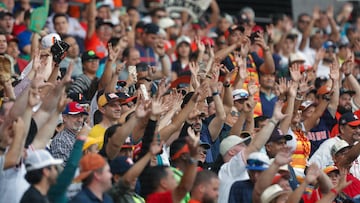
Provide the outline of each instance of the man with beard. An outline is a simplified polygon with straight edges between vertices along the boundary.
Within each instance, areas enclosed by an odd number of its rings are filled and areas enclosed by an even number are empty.
[[[344,140],[350,145],[352,145],[360,140],[360,121],[358,117],[351,112],[347,112],[342,115],[339,121],[339,136],[331,138],[322,143],[318,149],[309,160],[309,163],[316,163],[319,167],[319,168],[323,169],[330,165],[334,165],[334,161],[332,160],[331,153],[331,147],[336,143],[342,141],[340,140]],[[355,177],[360,178],[360,171],[358,170],[360,166],[360,156],[358,156],[353,163],[350,169],[350,171]]]
[[[54,158],[60,158],[64,161],[62,166],[65,166],[68,159],[73,148],[73,146],[76,140],[77,135],[83,127],[85,119],[85,115],[89,115],[84,108],[80,106],[80,104],[76,102],[70,102],[67,106],[64,112],[62,113],[64,125],[64,129],[58,133],[52,141],[50,145],[50,152]]]
[[[213,203],[217,202],[218,196],[219,180],[217,176],[214,172],[206,170],[205,170],[198,172],[191,191],[191,199],[188,203]]]
[[[41,203],[45,203],[49,202],[47,195],[47,193],[51,185],[55,184],[58,175],[58,171],[56,166],[64,162],[60,159],[54,159],[48,151],[41,149],[43,150],[37,150],[31,153],[30,154],[25,161],[27,173],[26,172],[25,178],[31,185],[27,191],[24,194],[20,202],[23,203],[34,202]]]

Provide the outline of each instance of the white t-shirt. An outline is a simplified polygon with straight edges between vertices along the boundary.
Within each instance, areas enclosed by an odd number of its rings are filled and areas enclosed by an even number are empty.
[[[218,203],[228,202],[229,194],[232,184],[237,181],[242,180],[248,180],[249,178],[246,168],[246,162],[243,154],[243,150],[229,160],[230,161],[222,165],[220,169],[218,175],[220,180],[219,193]]]

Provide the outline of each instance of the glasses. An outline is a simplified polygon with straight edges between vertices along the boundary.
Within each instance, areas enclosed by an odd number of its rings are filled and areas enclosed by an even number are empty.
[[[137,79],[140,80],[146,80],[147,82],[151,82],[152,80],[148,78],[144,77]]]
[[[207,154],[207,151],[205,150],[199,150],[199,152],[205,155]]]
[[[231,116],[236,117],[240,117],[240,114],[242,113],[235,111],[231,111]]]
[[[127,106],[129,108],[133,107],[134,103],[133,102],[129,102],[125,104],[122,104],[122,106]]]

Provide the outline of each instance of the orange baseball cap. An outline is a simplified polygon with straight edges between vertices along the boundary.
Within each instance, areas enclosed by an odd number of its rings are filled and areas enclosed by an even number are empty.
[[[98,169],[102,168],[106,165],[106,161],[105,160],[101,155],[94,153],[89,153],[81,158],[80,163],[80,173],[74,180],[74,181],[79,182],[83,180],[88,177],[91,173],[92,172]]]

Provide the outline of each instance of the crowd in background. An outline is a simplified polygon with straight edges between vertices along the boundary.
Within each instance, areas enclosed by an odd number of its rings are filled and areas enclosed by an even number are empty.
[[[273,13],[269,15],[271,22],[265,25],[255,23],[255,12],[250,5],[242,5],[242,9],[235,15],[220,12],[221,1],[209,0],[209,8],[202,14],[196,17],[185,8],[175,11],[163,6],[163,1],[145,0],[103,0],[56,0],[50,1],[50,11],[43,30],[36,32],[32,29],[32,16],[34,9],[43,5],[26,0],[12,1],[1,0],[0,8],[0,202],[23,203],[72,202],[137,203],[240,203],[259,202],[263,203],[360,202],[360,16],[356,16],[355,5],[345,2],[340,8],[314,6],[312,11],[299,14],[296,19],[283,13]]]

